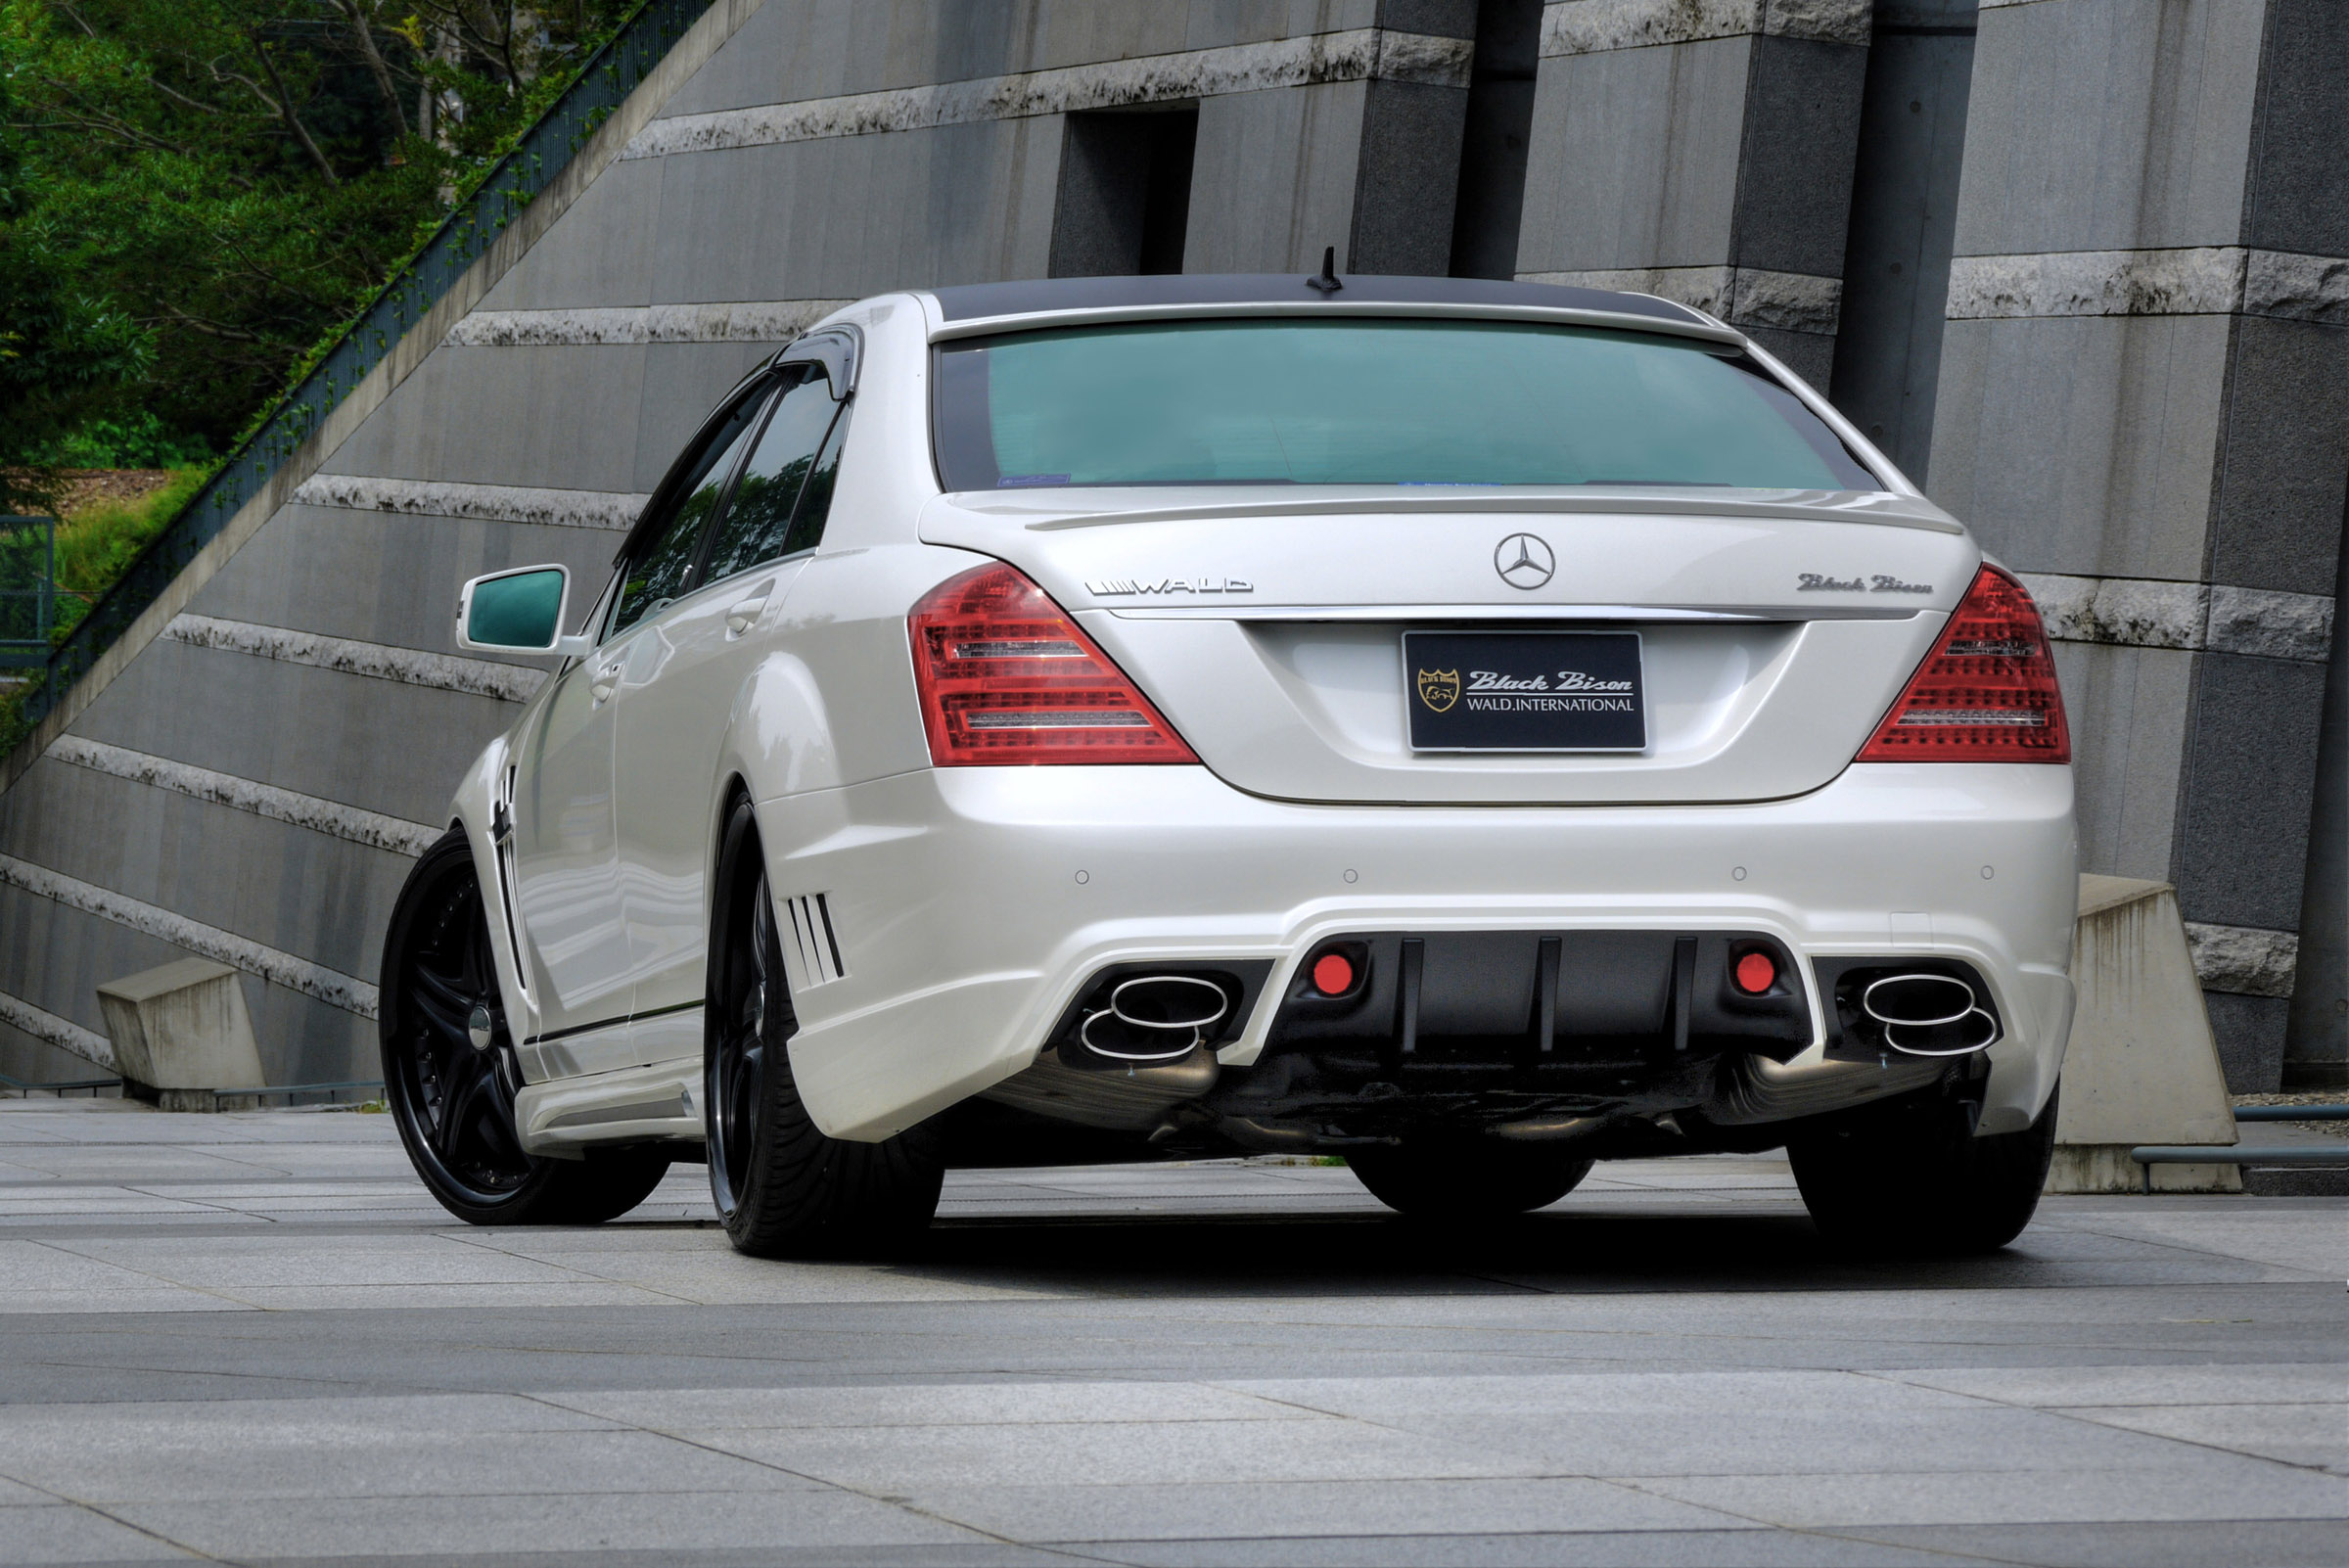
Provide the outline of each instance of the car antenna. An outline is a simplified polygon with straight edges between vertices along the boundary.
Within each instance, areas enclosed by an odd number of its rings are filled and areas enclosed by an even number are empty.
[[[1334,246],[1326,247],[1320,274],[1305,280],[1308,285],[1326,296],[1342,290],[1344,286],[1334,272]]]

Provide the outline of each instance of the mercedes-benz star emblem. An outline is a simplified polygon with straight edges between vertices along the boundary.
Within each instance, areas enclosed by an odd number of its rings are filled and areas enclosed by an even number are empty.
[[[1495,569],[1506,583],[1521,590],[1536,589],[1547,583],[1553,575],[1555,565],[1553,552],[1543,539],[1530,533],[1520,532],[1505,537],[1496,549]]]

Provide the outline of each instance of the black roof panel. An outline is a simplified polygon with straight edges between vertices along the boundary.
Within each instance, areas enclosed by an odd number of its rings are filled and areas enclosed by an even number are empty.
[[[1687,323],[1702,320],[1695,312],[1656,298],[1585,288],[1492,280],[1340,274],[1343,291],[1328,297],[1308,286],[1306,274],[1181,274],[1047,279],[930,289],[947,322],[1036,312],[1181,304],[1313,303],[1328,299],[1344,302],[1435,303],[1603,310]]]

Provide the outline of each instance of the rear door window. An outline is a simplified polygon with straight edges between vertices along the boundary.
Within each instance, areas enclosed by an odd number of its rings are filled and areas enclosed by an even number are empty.
[[[757,419],[772,391],[771,382],[748,393],[702,444],[700,456],[671,512],[631,554],[625,566],[610,633],[617,634],[690,590],[704,532],[723,497],[725,485],[757,427]]]
[[[713,539],[703,580],[714,581],[813,545],[821,533],[820,518],[811,538],[793,525],[842,405],[833,401],[828,381],[818,365],[792,366],[792,375],[744,469],[726,512]],[[828,506],[828,482],[823,499]]]

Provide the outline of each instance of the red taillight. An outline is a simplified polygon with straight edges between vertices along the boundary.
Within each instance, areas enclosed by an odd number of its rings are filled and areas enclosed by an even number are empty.
[[[1863,761],[2023,761],[2061,763],[2070,761],[2068,731],[2051,655],[2038,612],[2020,583],[1999,569],[1984,565],[1930,654],[1856,760]]]
[[[1198,759],[1131,682],[1058,605],[1015,568],[998,564],[959,575],[928,593],[908,616],[915,672],[932,760],[938,765],[1196,763]]]
[[[1776,978],[1776,966],[1769,954],[1755,949],[1738,958],[1732,971],[1733,982],[1743,993],[1759,995],[1769,991]]]

